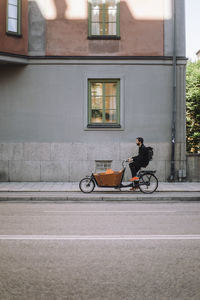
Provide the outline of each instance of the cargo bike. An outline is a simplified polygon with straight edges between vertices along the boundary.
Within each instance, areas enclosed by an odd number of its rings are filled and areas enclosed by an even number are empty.
[[[104,188],[114,188],[120,190],[123,188],[133,187],[133,188],[137,186],[141,192],[146,194],[150,194],[156,191],[158,186],[158,180],[156,176],[155,175],[156,171],[146,170],[142,170],[138,172],[136,179],[130,183],[126,184],[123,183],[123,179],[126,168],[124,164],[128,162],[128,160],[123,160],[122,165],[122,170],[118,171],[114,171],[110,169],[109,168],[106,172],[100,173],[93,173],[89,176],[87,176],[80,181],[79,186],[80,190],[84,193],[90,193],[94,190],[95,186],[101,187]]]

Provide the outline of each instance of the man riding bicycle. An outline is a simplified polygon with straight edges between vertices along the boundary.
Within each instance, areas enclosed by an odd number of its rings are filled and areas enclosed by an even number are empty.
[[[134,187],[130,189],[131,191],[135,190],[139,188],[138,182],[139,178],[137,177],[136,176],[137,172],[139,171],[141,167],[147,167],[147,166],[149,163],[149,158],[148,151],[144,144],[144,140],[141,136],[136,139],[136,143],[139,148],[138,154],[139,155],[128,159],[130,169],[132,174],[132,179],[131,177],[130,181],[135,181],[135,187]]]

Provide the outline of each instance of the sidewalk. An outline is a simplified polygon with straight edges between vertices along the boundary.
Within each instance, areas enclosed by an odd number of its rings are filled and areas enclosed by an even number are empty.
[[[160,182],[157,191],[151,195],[144,194],[139,191],[130,193],[129,188],[125,188],[120,191],[110,188],[99,188],[95,187],[94,191],[90,194],[85,194],[80,191],[78,182],[8,182],[0,182],[0,201],[127,201],[138,201],[143,200],[160,201],[158,200],[167,201],[200,201],[200,182],[180,182],[172,183]]]
[[[23,192],[21,191],[28,192],[81,192],[79,188],[79,182],[0,182],[0,192]],[[163,182],[159,182],[159,186],[158,187],[157,192],[200,192],[200,182],[177,182],[173,183]],[[97,191],[106,192],[111,191],[115,191],[116,193],[116,190],[112,188],[101,188],[95,187],[94,192]],[[121,190],[124,191],[129,191],[129,188],[125,189],[125,188]]]

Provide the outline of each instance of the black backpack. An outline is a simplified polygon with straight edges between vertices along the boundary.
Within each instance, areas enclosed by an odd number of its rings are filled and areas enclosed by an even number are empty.
[[[146,148],[148,152],[148,159],[150,162],[153,158],[153,148],[151,147],[146,147]]]

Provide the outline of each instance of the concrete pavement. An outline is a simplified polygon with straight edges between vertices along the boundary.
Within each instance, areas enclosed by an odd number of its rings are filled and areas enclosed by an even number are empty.
[[[79,182],[0,182],[0,201],[17,201],[21,200],[26,201],[93,201],[126,201],[124,200],[132,201],[149,200],[156,201],[160,200],[165,201],[200,201],[200,182],[180,182],[172,183],[160,182],[157,191],[151,195],[144,194],[139,191],[134,192],[130,192],[129,188],[125,188],[120,191],[109,188],[101,188],[95,187],[94,191],[90,194],[83,194],[79,189]]]
[[[200,260],[199,256],[200,240],[200,202],[192,203],[151,203],[121,202],[65,203],[30,203],[0,203],[0,299],[5,300],[101,300],[179,300],[200,300]]]
[[[28,192],[80,192],[79,187],[79,182],[0,182],[0,192],[6,192],[4,191],[11,192],[23,192],[21,191]],[[159,182],[159,185],[157,191],[160,192],[200,192],[200,182],[177,182],[173,183],[163,182]],[[110,188],[104,188],[106,189],[101,188],[95,187],[94,193],[96,191],[104,192],[105,190],[106,192],[111,191],[115,191],[114,189]],[[130,189],[128,189],[122,189],[122,191],[126,191]]]

